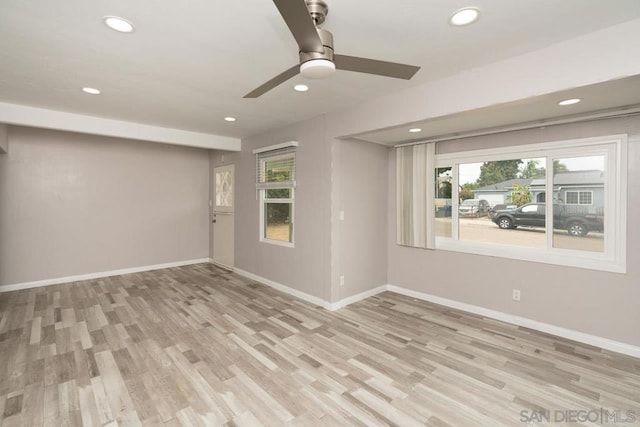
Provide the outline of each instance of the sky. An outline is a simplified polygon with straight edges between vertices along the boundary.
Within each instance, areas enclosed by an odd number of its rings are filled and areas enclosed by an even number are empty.
[[[592,170],[604,170],[604,156],[591,156],[587,157],[563,158],[559,159],[562,164],[566,165],[569,171]],[[461,164],[459,168],[459,184],[462,185],[474,182],[480,177],[480,168],[483,163],[479,163]],[[521,167],[531,160],[537,160],[539,167],[545,165],[545,158],[539,158],[537,159],[523,159],[523,163]]]

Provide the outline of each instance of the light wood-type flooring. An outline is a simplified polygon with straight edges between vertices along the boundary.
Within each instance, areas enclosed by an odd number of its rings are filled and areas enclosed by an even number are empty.
[[[636,414],[635,424],[630,417],[608,422],[610,426],[640,424],[640,360],[522,328],[386,292],[332,313],[207,264],[188,266],[0,294],[0,421],[2,426],[124,425],[215,426],[355,425],[512,426],[544,425],[536,421],[545,413],[553,420],[562,411],[581,411],[605,409],[624,417]]]

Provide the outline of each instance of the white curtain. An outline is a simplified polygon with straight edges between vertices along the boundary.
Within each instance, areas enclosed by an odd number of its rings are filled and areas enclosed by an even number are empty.
[[[396,148],[396,175],[397,197],[397,244],[421,248],[431,248],[435,246],[433,240],[434,239],[430,224],[433,224],[434,168],[435,144],[420,144]]]

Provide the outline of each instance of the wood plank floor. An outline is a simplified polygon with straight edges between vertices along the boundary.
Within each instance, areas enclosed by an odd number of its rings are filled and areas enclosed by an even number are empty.
[[[197,265],[0,294],[0,422],[2,426],[120,425],[199,426],[363,425],[506,426],[544,425],[544,413],[555,426],[559,411],[618,410],[621,418],[635,414],[636,418],[608,419],[608,425],[631,425],[640,423],[640,360],[387,292],[332,313],[207,264]]]

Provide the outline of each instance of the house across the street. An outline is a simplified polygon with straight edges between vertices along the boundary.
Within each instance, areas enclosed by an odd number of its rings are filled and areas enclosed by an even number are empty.
[[[602,213],[604,205],[604,172],[600,170],[589,170],[585,171],[570,171],[555,174],[553,182],[553,198],[556,203],[578,206],[589,213]],[[515,185],[529,187],[532,194],[532,202],[546,202],[545,183],[545,178],[536,178],[534,179],[514,179],[487,186],[474,190],[474,198],[487,200],[492,206],[509,202],[509,198],[513,191]]]

